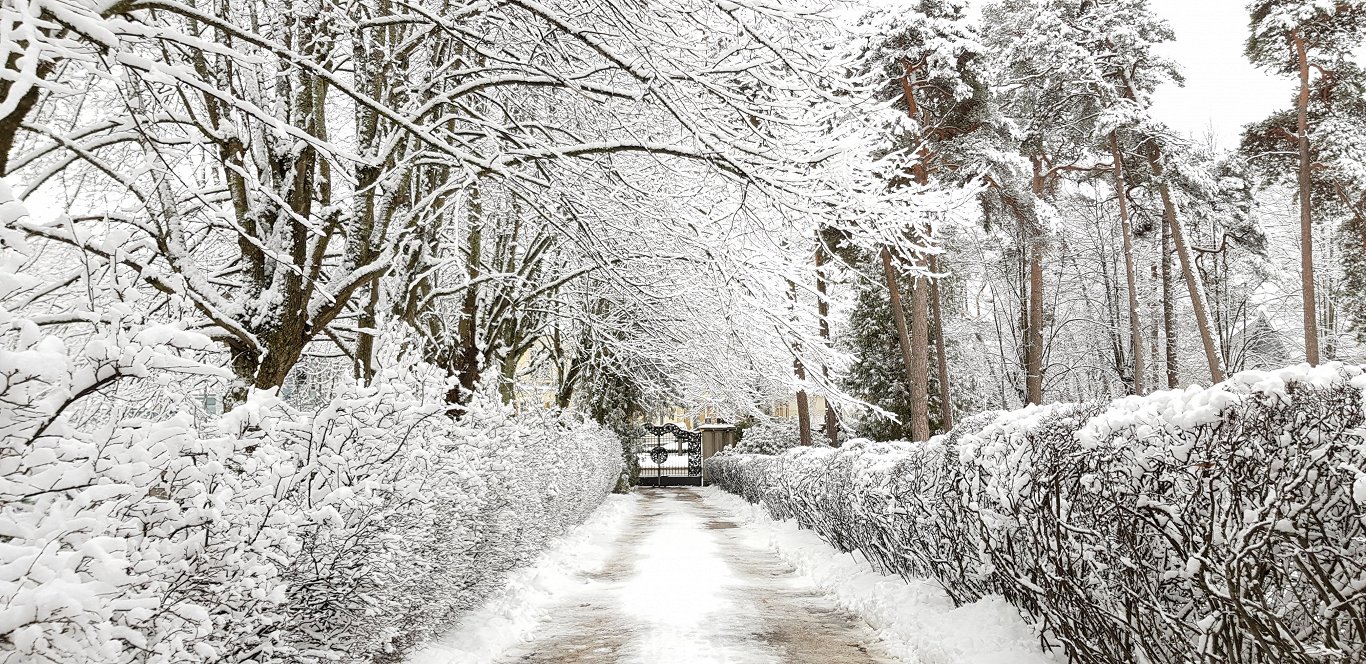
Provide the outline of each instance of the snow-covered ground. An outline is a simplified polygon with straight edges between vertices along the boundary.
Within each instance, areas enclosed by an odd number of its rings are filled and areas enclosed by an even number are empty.
[[[931,581],[909,583],[876,573],[865,561],[835,551],[812,534],[769,518],[758,509],[714,488],[648,489],[633,497],[614,497],[580,529],[551,548],[536,565],[515,575],[508,589],[436,643],[410,657],[409,664],[483,664],[495,662],[555,662],[745,664],[923,663],[928,664],[1043,664],[1061,661],[1038,652],[1036,635],[1003,600],[987,600],[956,609]]]
[[[905,582],[900,577],[881,574],[858,554],[840,554],[809,530],[800,530],[794,521],[774,521],[759,507],[718,489],[707,488],[706,501],[735,515],[750,546],[769,547],[823,592],[832,596],[841,608],[853,612],[874,628],[888,650],[907,663],[942,664],[1059,664],[1066,660],[1061,655],[1051,656],[1041,651],[1037,634],[1002,597],[996,596],[957,608],[935,581],[926,578]]]
[[[461,664],[492,661],[510,648],[532,637],[541,624],[552,618],[549,612],[557,603],[579,591],[584,583],[584,576],[598,571],[611,558],[618,538],[631,517],[637,513],[639,495],[609,495],[591,517],[568,535],[549,545],[533,566],[512,573],[505,589],[480,608],[469,613],[458,627],[409,657],[408,664]]]

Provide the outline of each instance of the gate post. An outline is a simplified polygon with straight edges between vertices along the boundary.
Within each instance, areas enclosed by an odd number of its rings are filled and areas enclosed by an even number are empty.
[[[736,442],[736,431],[734,426],[729,424],[708,424],[700,427],[702,438],[703,465],[703,485],[710,483],[710,479],[705,461]]]

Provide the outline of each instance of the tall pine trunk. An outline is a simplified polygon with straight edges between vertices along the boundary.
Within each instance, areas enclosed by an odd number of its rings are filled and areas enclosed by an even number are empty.
[[[1133,363],[1133,385],[1134,393],[1140,395],[1145,393],[1144,384],[1145,370],[1141,324],[1139,317],[1139,304],[1136,283],[1136,272],[1134,262],[1132,232],[1127,199],[1127,190],[1123,168],[1123,155],[1121,151],[1117,131],[1111,130],[1109,137],[1109,145],[1113,162],[1112,175],[1114,189],[1117,197],[1122,237],[1122,244],[1125,266],[1128,301],[1130,337]]]
[[[1043,384],[1043,337],[1042,332],[1044,312],[1043,259],[1044,250],[1041,239],[1037,237],[1031,237],[1029,267],[1029,304],[1028,327],[1026,331],[1026,392],[1028,404],[1042,404]]]
[[[1044,297],[1043,263],[1044,253],[1043,232],[1032,219],[1024,229],[1028,246],[1028,296],[1024,332],[1026,401],[1030,404],[1041,404],[1043,397],[1043,350]],[[1044,195],[1045,185],[1041,160],[1034,159],[1034,174],[1031,180],[1031,191],[1038,200]]]
[[[928,404],[929,393],[928,389],[929,371],[928,352],[929,348],[928,327],[929,279],[921,274],[913,275],[910,339],[912,353],[911,360],[911,432],[913,441],[925,441],[929,439]]]
[[[1161,322],[1160,305],[1154,301],[1151,306],[1150,355],[1148,380],[1154,390],[1159,389],[1161,384],[1158,371],[1158,364]],[[1152,277],[1158,277],[1154,268]]]
[[[1298,59],[1300,87],[1297,102],[1297,138],[1299,157],[1298,181],[1300,210],[1300,244],[1304,342],[1306,360],[1311,366],[1319,363],[1319,344],[1313,256],[1312,201],[1312,160],[1308,135],[1308,108],[1310,97],[1310,74],[1305,42],[1299,34],[1293,34],[1292,38]]]
[[[1168,183],[1164,181],[1165,170],[1161,162],[1162,158],[1160,149],[1154,142],[1149,149],[1147,156],[1154,176],[1156,180],[1163,207],[1164,218],[1181,265],[1206,358],[1212,382],[1217,383],[1224,381],[1224,372],[1219,354],[1216,348],[1208,318],[1203,288],[1186,243]]]
[[[924,441],[929,439],[928,407],[929,353],[928,327],[929,285],[924,273],[922,259],[917,256],[915,265],[917,274],[913,275],[908,365],[907,370],[909,379],[912,441]],[[907,62],[906,72],[899,79],[909,119],[921,123],[921,110],[915,95],[911,77],[916,68]],[[917,161],[912,167],[913,182],[923,187],[927,185],[929,180],[926,162],[928,150],[922,143]]]
[[[907,323],[896,270],[890,249],[885,246],[881,249],[880,256],[889,293],[890,306],[897,330],[900,349],[908,383],[911,391],[912,425],[912,437],[916,436],[918,431],[924,431],[924,439],[928,439],[927,398],[927,386],[922,382],[917,390],[916,373],[917,363],[915,359]]]
[[[1172,277],[1171,242],[1170,229],[1164,222],[1161,233],[1161,278],[1163,294],[1162,301],[1162,312],[1165,344],[1165,366],[1168,389],[1175,389],[1179,387],[1178,333],[1174,300],[1175,296]]]
[[[942,430],[946,433],[954,427],[949,373],[948,373],[940,292],[938,286],[939,278],[935,276],[930,281],[930,305],[938,374],[938,388]],[[931,255],[929,259],[929,270],[936,275],[939,274],[937,256]]]

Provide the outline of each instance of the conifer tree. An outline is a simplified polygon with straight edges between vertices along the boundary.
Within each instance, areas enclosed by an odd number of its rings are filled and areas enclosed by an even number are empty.
[[[1321,82],[1333,79],[1335,71],[1351,67],[1352,52],[1366,39],[1366,3],[1359,0],[1338,0],[1331,2],[1308,0],[1259,0],[1249,5],[1252,26],[1245,53],[1253,63],[1274,73],[1295,75],[1299,81],[1294,107],[1295,121],[1293,134],[1297,157],[1296,184],[1298,190],[1302,311],[1305,359],[1312,365],[1320,362],[1320,337],[1317,309],[1314,256],[1314,134],[1319,129],[1311,121],[1315,77]]]

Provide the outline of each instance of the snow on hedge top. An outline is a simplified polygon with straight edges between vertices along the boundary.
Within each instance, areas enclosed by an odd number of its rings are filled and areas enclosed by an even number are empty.
[[[1192,429],[1219,421],[1228,407],[1250,398],[1269,397],[1286,400],[1288,386],[1293,383],[1322,387],[1346,381],[1361,389],[1366,389],[1366,380],[1361,367],[1333,362],[1315,367],[1302,364],[1271,371],[1245,371],[1232,376],[1222,383],[1207,388],[1194,386],[1181,390],[1166,390],[1142,396],[1131,396],[1112,402],[1106,410],[1091,419],[1076,434],[1078,442],[1087,447],[1098,447],[1104,441],[1113,440],[1115,444],[1123,444],[1123,439],[1116,439],[1114,434],[1131,428],[1141,440],[1161,432],[1154,427],[1170,432]]]
[[[1021,439],[1037,428],[1040,423],[1057,414],[1077,408],[1078,404],[1058,403],[1057,404],[1033,405],[1017,410],[999,413],[978,431],[965,434],[959,438],[958,447],[960,461],[965,464],[984,464],[1002,461],[1007,456],[1014,457],[1020,454],[1024,446],[1020,445]]]

